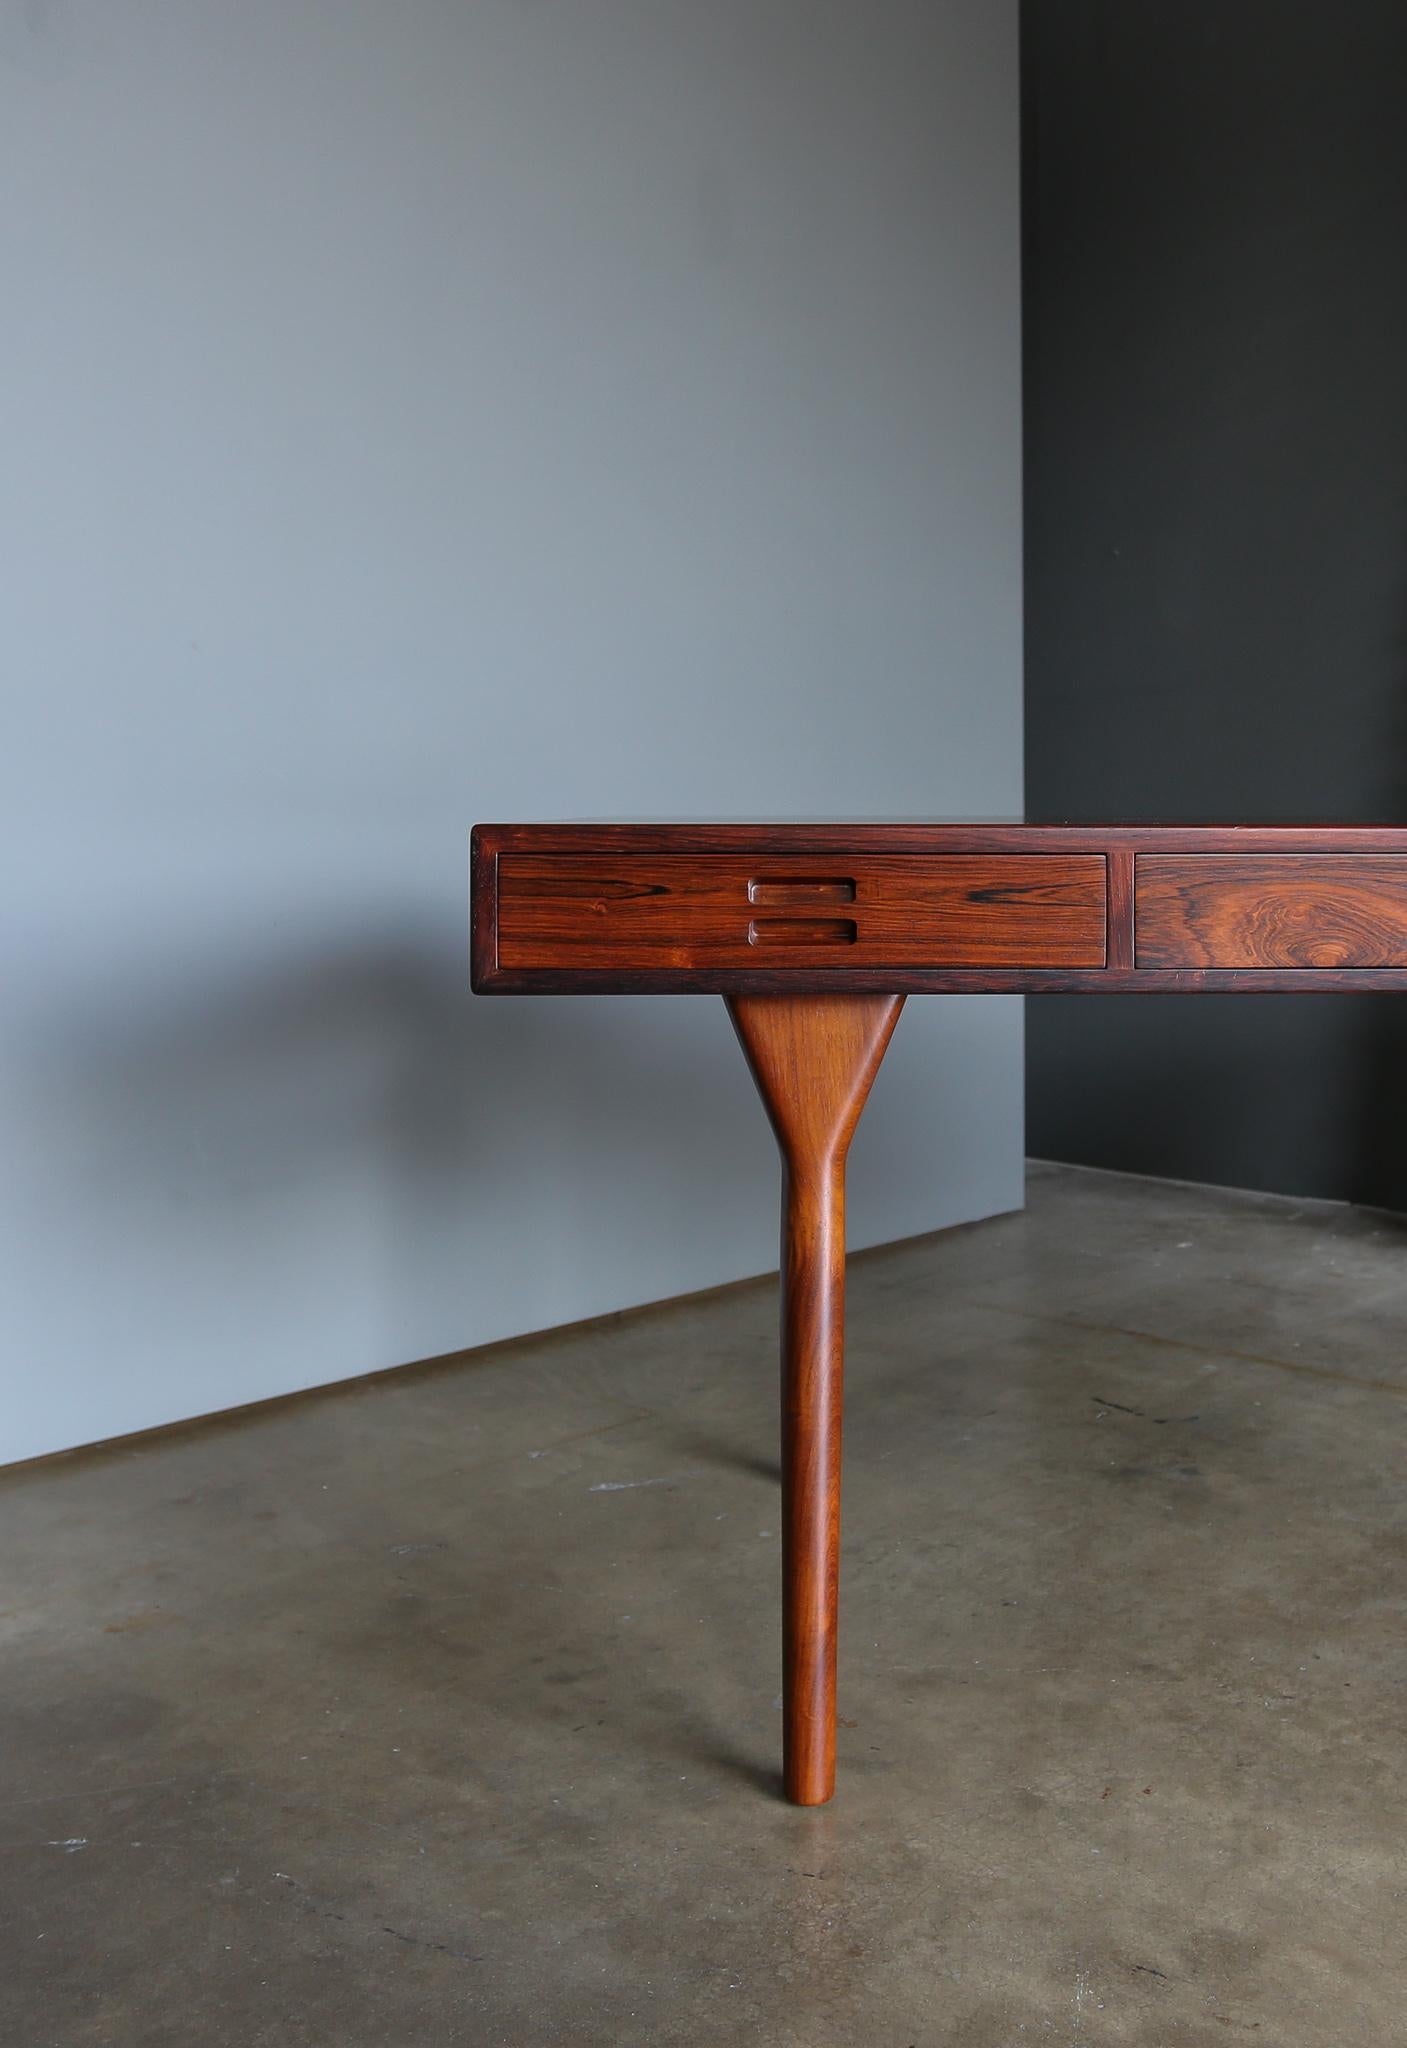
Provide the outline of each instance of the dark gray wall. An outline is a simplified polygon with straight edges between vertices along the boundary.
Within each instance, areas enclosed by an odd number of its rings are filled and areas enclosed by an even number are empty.
[[[1031,819],[1407,821],[1407,7],[1399,0],[1042,0],[1024,8],[1027,584],[1027,808]],[[1163,1174],[1407,1206],[1407,1005],[1389,998],[1064,998],[1028,1005],[1029,1148],[1034,1154]]]

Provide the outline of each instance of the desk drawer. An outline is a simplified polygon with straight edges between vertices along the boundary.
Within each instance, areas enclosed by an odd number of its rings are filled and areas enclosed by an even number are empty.
[[[1204,855],[1139,855],[1135,875],[1135,948],[1139,968],[1407,968],[1407,855],[1284,854],[1259,857]]]
[[[503,969],[624,969],[878,967],[1101,967],[1105,956],[1105,861],[1102,855],[964,855],[835,857],[715,854],[528,855],[505,852],[498,859],[498,962]]]

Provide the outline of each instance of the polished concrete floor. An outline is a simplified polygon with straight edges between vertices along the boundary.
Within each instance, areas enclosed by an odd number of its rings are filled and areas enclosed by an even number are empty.
[[[1019,2048],[1047,2041],[1173,2048],[1384,2048],[1407,2039],[1407,1443],[1407,1224],[1368,1213],[1038,1167],[1028,1213],[867,1255],[852,1265],[839,1794],[830,1809],[794,1811],[778,1801],[777,1506],[773,1291],[763,1283],[147,1444],[80,1456],[0,1477],[3,1630],[0,2038],[7,2048],[442,2048],[442,2044],[736,2044],[789,2048]]]

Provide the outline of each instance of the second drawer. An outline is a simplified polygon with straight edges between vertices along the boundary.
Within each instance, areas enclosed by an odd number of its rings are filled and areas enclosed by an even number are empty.
[[[1407,966],[1407,857],[1328,854],[1138,856],[1135,873],[1135,944],[1139,968],[1308,969],[1394,968]]]

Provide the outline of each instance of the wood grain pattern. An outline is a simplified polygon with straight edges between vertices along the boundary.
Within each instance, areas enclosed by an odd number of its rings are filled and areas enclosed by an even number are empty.
[[[1041,823],[865,820],[856,821],[481,823],[472,829],[483,848],[493,853],[516,851],[537,853],[716,852],[824,855],[829,861],[839,852],[886,854],[953,852],[1088,852],[1120,847],[1136,852],[1407,852],[1407,825],[1106,823],[1079,825]]]
[[[856,966],[1091,967],[1103,965],[1105,938],[1105,863],[1099,856],[943,853],[924,858],[861,855],[825,874],[760,851],[752,858],[715,854],[583,856],[503,854],[498,869],[498,962],[506,969],[750,967],[759,943],[783,955],[789,968],[829,964],[839,943]]]
[[[787,1796],[798,1805],[821,1805],[834,1791],[845,1265],[844,1185],[847,1148],[902,1007],[903,997],[742,997],[729,1002],[730,1014],[775,1132],[783,1159],[782,1252],[783,1692],[784,1780]]]
[[[1106,948],[1106,966],[1127,969],[1133,967],[1135,959],[1135,855],[1127,849],[1118,848],[1108,851],[1107,863],[1108,930]]]
[[[1144,855],[1136,860],[1136,964],[1140,967],[1242,969],[1358,970],[1407,967],[1407,855],[1314,854],[1286,856]]]
[[[845,1154],[906,992],[1407,992],[1407,827],[1061,825],[903,824],[484,825],[471,840],[471,972],[474,989],[492,993],[724,993],[783,1153],[784,1744],[787,1795],[805,1805],[828,1800],[833,1789],[843,1327]]]
[[[1337,929],[1322,933],[1315,965],[1273,964],[1238,953],[1235,965],[1208,965],[1205,946],[1162,948],[1157,920],[1135,959],[1132,906],[1133,862],[1214,855],[1273,859],[1276,875],[1308,857],[1362,862],[1407,855],[1407,827],[951,824],[918,823],[483,825],[473,831],[472,984],[485,993],[949,993],[1144,992],[1333,993],[1407,989],[1407,954],[1385,944],[1351,946]],[[587,870],[623,856],[668,860],[728,857],[782,897],[754,903],[756,915],[823,916],[814,945],[778,941],[769,923],[762,942],[707,944],[651,944],[625,955],[573,937],[570,918],[560,925],[561,947],[523,936],[539,965],[523,965],[512,934],[505,954],[499,939],[499,872],[518,856],[580,863]],[[1070,964],[1071,932],[1066,928],[1061,965],[1033,947],[1014,953],[1015,905],[1004,906],[998,933],[978,942],[967,930],[918,957],[893,920],[894,946],[875,951],[876,926],[842,887],[864,865],[897,860],[913,865],[988,855],[1095,860],[1104,865],[1108,928],[1096,964]],[[855,940],[834,924],[855,905]],[[1303,944],[1277,953],[1275,961],[1307,957]],[[970,958],[976,942],[989,949],[979,963]],[[1367,955],[1404,964],[1360,964]]]

